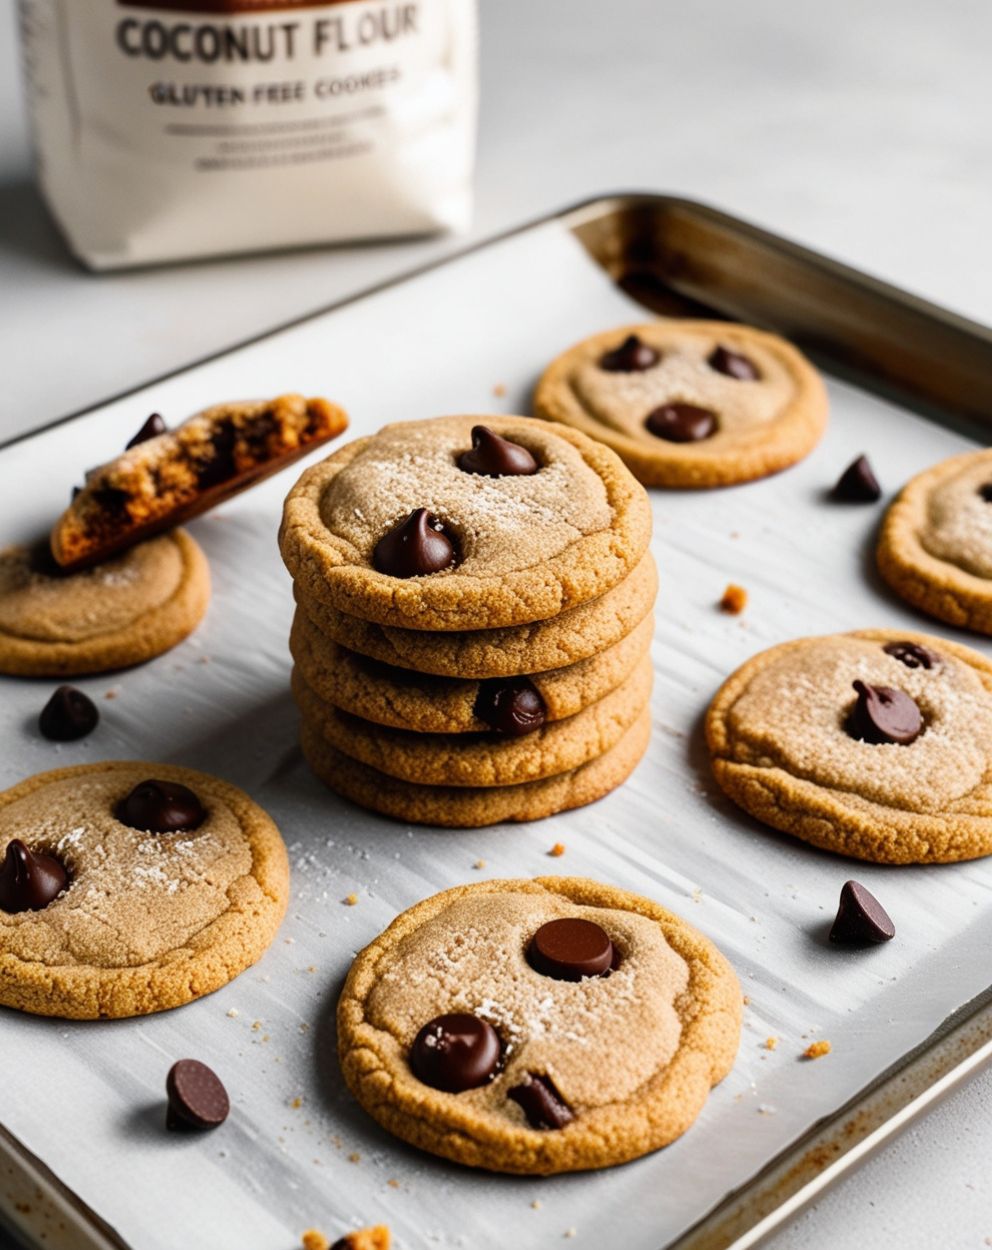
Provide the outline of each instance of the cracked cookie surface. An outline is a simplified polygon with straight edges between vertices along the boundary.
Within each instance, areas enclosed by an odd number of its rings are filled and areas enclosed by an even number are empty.
[[[269,816],[238,788],[206,774],[159,763],[113,761],[56,770],[31,777],[0,795],[0,858],[12,839],[21,839],[32,850],[58,858],[69,874],[69,886],[41,911],[0,912],[0,1004],[37,1014],[87,1019],[142,1015],[182,1005],[227,983],[259,958],[276,934],[289,894],[289,869],[283,840]],[[207,813],[196,829],[154,834],[133,828],[118,819],[118,806],[134,787],[152,777],[192,789]]]
[[[713,1087],[732,1067],[740,1035],[741,995],[734,971],[711,942],[678,917],[645,898],[582,878],[547,877],[530,880],[498,880],[450,889],[408,909],[355,959],[338,1004],[339,1056],[346,1081],[362,1106],[385,1128],[415,1146],[467,1165],[499,1171],[541,1175],[603,1167],[628,1161],[670,1143],[693,1123]],[[453,1094],[426,1085],[415,1075],[408,1057],[416,1036],[429,1019],[451,1012],[468,1012],[487,1022],[500,1038],[500,1061],[490,1080]],[[528,959],[528,945],[541,925],[566,918],[590,921],[607,933],[617,957],[611,973],[569,982],[539,973]],[[549,1080],[571,1116],[560,1128],[535,1128],[511,1092],[534,1079]]]
[[[716,780],[735,802],[763,822],[828,850],[875,862],[898,863],[952,862],[992,854],[992,664],[971,649],[921,633],[876,630],[804,639],[779,645],[752,658],[727,680],[714,699],[707,715],[706,733]],[[907,696],[918,708],[923,730],[909,743],[861,740],[851,719],[858,701],[853,682]]]

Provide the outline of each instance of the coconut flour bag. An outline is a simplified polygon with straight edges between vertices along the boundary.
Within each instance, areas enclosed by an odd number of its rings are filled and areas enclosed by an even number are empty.
[[[21,0],[24,58],[42,189],[75,254],[88,265],[100,269],[267,248],[463,228],[470,212],[477,83],[475,0],[140,0]]]

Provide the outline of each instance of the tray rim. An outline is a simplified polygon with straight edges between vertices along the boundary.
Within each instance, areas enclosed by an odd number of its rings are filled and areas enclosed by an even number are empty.
[[[847,1101],[794,1140],[682,1234],[658,1250],[750,1250],[958,1086],[992,1063],[992,985],[945,1019],[925,1040],[894,1062]],[[556,221],[575,234],[581,227],[628,210],[681,210],[734,230],[801,263],[857,287],[906,311],[967,335],[992,350],[992,328],[706,202],[681,195],[638,191],[600,193],[542,214],[275,325],[0,442],[0,452],[89,415],[151,387],[514,238]],[[8,1158],[32,1176],[66,1215],[75,1215],[96,1246],[129,1246],[92,1208],[0,1123],[0,1159]],[[802,1163],[804,1152],[826,1160],[805,1179],[788,1169]],[[932,405],[924,417],[940,422]],[[604,267],[586,248],[591,263]],[[19,1220],[12,1225],[24,1237]],[[749,1224],[748,1205],[756,1214]],[[762,1200],[770,1207],[761,1213]]]

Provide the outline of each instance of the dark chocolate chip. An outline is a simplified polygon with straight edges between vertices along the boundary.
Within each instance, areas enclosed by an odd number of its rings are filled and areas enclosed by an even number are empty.
[[[992,502],[992,483],[987,483],[979,488],[978,493],[985,502]]]
[[[858,882],[849,879],[842,888],[837,914],[829,936],[831,942],[858,946],[883,943],[895,937],[895,928],[891,919],[874,895]]]
[[[606,352],[600,359],[600,368],[609,372],[638,372],[650,369],[661,360],[661,353],[643,342],[636,334],[631,334],[616,348]]]
[[[609,936],[597,923],[577,917],[568,917],[547,922],[536,931],[528,947],[527,956],[530,965],[537,971],[551,978],[566,981],[578,981],[585,977],[599,977],[612,970],[614,965],[615,949]]]
[[[717,428],[717,416],[713,411],[688,403],[674,402],[665,404],[651,412],[645,422],[646,428],[654,435],[669,442],[682,443],[701,441],[713,435]]]
[[[531,1126],[538,1129],[562,1129],[574,1119],[574,1115],[547,1075],[531,1073],[526,1083],[510,1088],[507,1096],[519,1104]]]
[[[125,450],[128,450],[142,443],[158,436],[166,432],[167,427],[161,415],[153,412],[146,420],[136,434],[127,442]]]
[[[179,1129],[207,1130],[217,1127],[225,1121],[230,1111],[229,1097],[222,1082],[208,1066],[195,1059],[183,1059],[175,1063],[168,1073],[166,1087],[168,1100],[167,1127],[174,1130]]]
[[[924,725],[919,707],[911,697],[898,689],[871,685],[857,679],[852,685],[859,695],[847,721],[846,729],[851,737],[876,745],[885,744],[909,745],[922,733]]]
[[[77,485],[74,485],[71,490],[71,500],[75,500],[82,492],[83,488]]]
[[[472,448],[460,454],[457,459],[457,466],[465,472],[495,477],[523,475],[532,475],[539,470],[538,462],[528,449],[502,437],[484,425],[477,425],[471,430]]]
[[[451,567],[456,559],[454,544],[444,531],[441,523],[424,508],[417,508],[407,518],[385,534],[376,544],[373,554],[373,563],[376,570],[387,575],[399,578],[429,575]]]
[[[118,819],[133,828],[155,833],[167,833],[197,829],[206,817],[206,812],[197,796],[187,787],[179,783],[154,779],[149,779],[138,784],[118,805],[116,813]]]
[[[492,1078],[500,1062],[501,1049],[498,1035],[489,1023],[469,1013],[459,1012],[441,1015],[431,1020],[420,1030],[410,1050],[409,1061],[415,1076],[426,1085],[447,1092],[456,1093],[484,1085]]]
[[[718,345],[710,355],[707,362],[712,369],[736,380],[757,380],[761,376],[756,366],[747,356]]]
[[[33,852],[18,838],[8,842],[3,863],[0,867],[0,910],[10,914],[44,909],[68,886],[69,878],[66,869],[58,859],[41,852]]]
[[[897,641],[883,645],[883,651],[892,656],[907,667],[913,669],[923,668],[929,670],[940,665],[941,657],[938,653],[920,644],[909,641]]]
[[[209,489],[227,481],[235,475],[237,467],[235,456],[236,432],[233,422],[228,418],[220,421],[210,440],[210,451],[197,467],[197,484],[203,489]]]
[[[874,472],[866,456],[861,455],[846,468],[834,486],[830,496],[838,502],[866,503],[875,502],[881,497],[882,491]]]
[[[85,693],[68,685],[62,685],[56,689],[39,715],[39,729],[43,736],[54,741],[72,741],[88,735],[97,725],[99,718],[98,708]]]
[[[528,677],[514,677],[481,680],[474,706],[474,714],[498,733],[514,737],[522,736],[540,729],[546,721],[546,705],[540,693]]]

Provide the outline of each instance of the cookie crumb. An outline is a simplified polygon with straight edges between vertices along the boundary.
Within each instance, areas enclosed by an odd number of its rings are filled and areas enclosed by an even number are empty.
[[[400,1189],[400,1181],[395,1178],[390,1178],[387,1182],[388,1186],[394,1189]]]
[[[349,893],[342,901],[345,905],[354,906],[358,904],[358,896],[354,893]]]
[[[319,1231],[314,1229],[309,1229],[302,1234],[301,1243],[303,1250],[329,1250],[331,1244],[326,1237]]]
[[[573,1227],[566,1229],[563,1235],[564,1238],[569,1239],[574,1238],[577,1234],[576,1228]]]
[[[291,1100],[290,1107],[294,1109],[298,1109],[303,1106],[303,1101],[302,1097],[298,1096]]]
[[[348,1158],[349,1162],[357,1164],[361,1159],[361,1154],[356,1151],[349,1153]]]
[[[551,857],[561,857],[565,852],[566,848],[564,844],[560,842],[556,842],[547,853]]]
[[[232,1007],[226,1012],[227,1018],[235,1019],[239,1017],[239,1012],[237,1008]]]
[[[492,388],[492,392],[493,396],[500,398],[505,396],[507,389],[505,384],[501,383],[495,383]]]
[[[749,995],[743,995],[742,1002],[744,1006],[749,1006],[751,1001]]]
[[[474,869],[479,870],[486,868],[486,861],[483,859],[479,859],[474,862],[473,867]]]
[[[748,599],[748,592],[742,587],[736,584],[731,583],[727,585],[719,604],[720,609],[726,613],[736,615],[741,613],[747,605]]]
[[[104,693],[104,698],[107,700],[112,700],[117,698],[119,693],[118,689],[110,689]]]
[[[810,1060],[814,1060],[831,1053],[831,1045],[829,1041],[825,1040],[821,1040],[810,1044],[803,1053],[804,1058]]]
[[[533,1199],[530,1205],[532,1209],[536,1211],[542,1209],[542,1202],[538,1199]]]
[[[778,1042],[778,1038],[774,1036],[768,1036],[764,1043],[764,1048],[767,1050],[772,1051],[776,1049]]]

